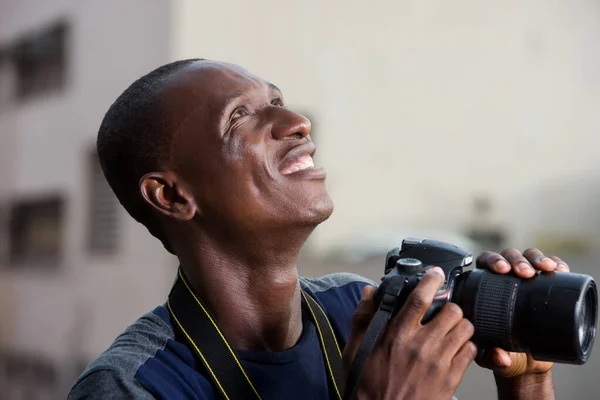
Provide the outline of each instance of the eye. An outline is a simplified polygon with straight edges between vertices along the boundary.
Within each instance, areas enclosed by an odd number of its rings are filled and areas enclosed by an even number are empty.
[[[284,107],[283,99],[277,98],[270,103],[275,106]]]
[[[236,109],[235,109],[231,116],[231,120],[233,120],[246,116],[250,115],[249,111],[246,109],[247,108],[243,106]]]

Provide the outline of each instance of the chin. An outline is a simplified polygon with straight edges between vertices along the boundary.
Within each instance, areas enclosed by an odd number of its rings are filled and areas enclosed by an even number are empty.
[[[333,212],[334,208],[333,202],[329,195],[326,193],[318,199],[314,201],[310,208],[307,217],[307,222],[316,226],[329,218]]]

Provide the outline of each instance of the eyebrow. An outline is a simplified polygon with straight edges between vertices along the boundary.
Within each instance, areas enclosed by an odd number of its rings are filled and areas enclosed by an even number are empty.
[[[248,93],[248,91],[244,90],[240,91],[237,91],[233,93],[225,99],[225,104],[228,105],[232,102]],[[267,82],[269,87],[274,90],[278,92],[282,97],[283,95],[281,89],[274,84],[270,82]]]
[[[270,82],[268,82],[269,87],[274,90],[278,91],[281,95],[282,93],[282,92],[280,88],[279,88],[274,84]]]
[[[228,105],[235,100],[247,94],[247,91],[236,91],[226,98],[224,103],[226,106]]]

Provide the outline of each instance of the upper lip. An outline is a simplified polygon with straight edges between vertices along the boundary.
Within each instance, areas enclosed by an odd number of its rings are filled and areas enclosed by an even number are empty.
[[[281,161],[280,168],[282,168],[289,165],[297,160],[302,156],[309,155],[313,157],[316,151],[316,147],[312,141],[298,145],[297,145],[289,150],[284,156]]]

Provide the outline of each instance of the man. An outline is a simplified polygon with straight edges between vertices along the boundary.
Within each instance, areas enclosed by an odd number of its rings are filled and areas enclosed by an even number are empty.
[[[109,109],[98,132],[98,152],[106,178],[125,209],[180,259],[182,281],[205,308],[235,354],[256,395],[264,399],[329,399],[332,387],[341,392],[328,376],[329,361],[321,347],[322,328],[308,312],[312,299],[323,309],[343,351],[347,370],[373,312],[373,288],[367,280],[351,274],[335,274],[319,279],[299,279],[296,266],[299,251],[315,227],[329,217],[334,207],[325,187],[325,170],[313,166],[314,145],[310,138],[310,121],[285,107],[280,89],[235,65],[203,60],[185,60],[163,66],[133,83]],[[374,351],[359,386],[358,398],[449,399],[477,352],[470,340],[474,328],[456,305],[448,304],[428,325],[418,323],[443,281],[443,272],[438,267],[423,278]],[[170,304],[160,306],[133,323],[78,379],[68,398],[212,399],[220,396],[220,384],[216,384],[210,362],[203,364]],[[482,363],[494,369],[500,399],[553,399],[551,364],[538,362],[525,354],[510,354],[496,348]],[[522,254],[515,250],[481,255],[477,265],[505,274],[512,269],[521,277],[532,277],[535,268],[545,270],[568,269],[559,258],[546,258],[539,250],[531,249]]]

